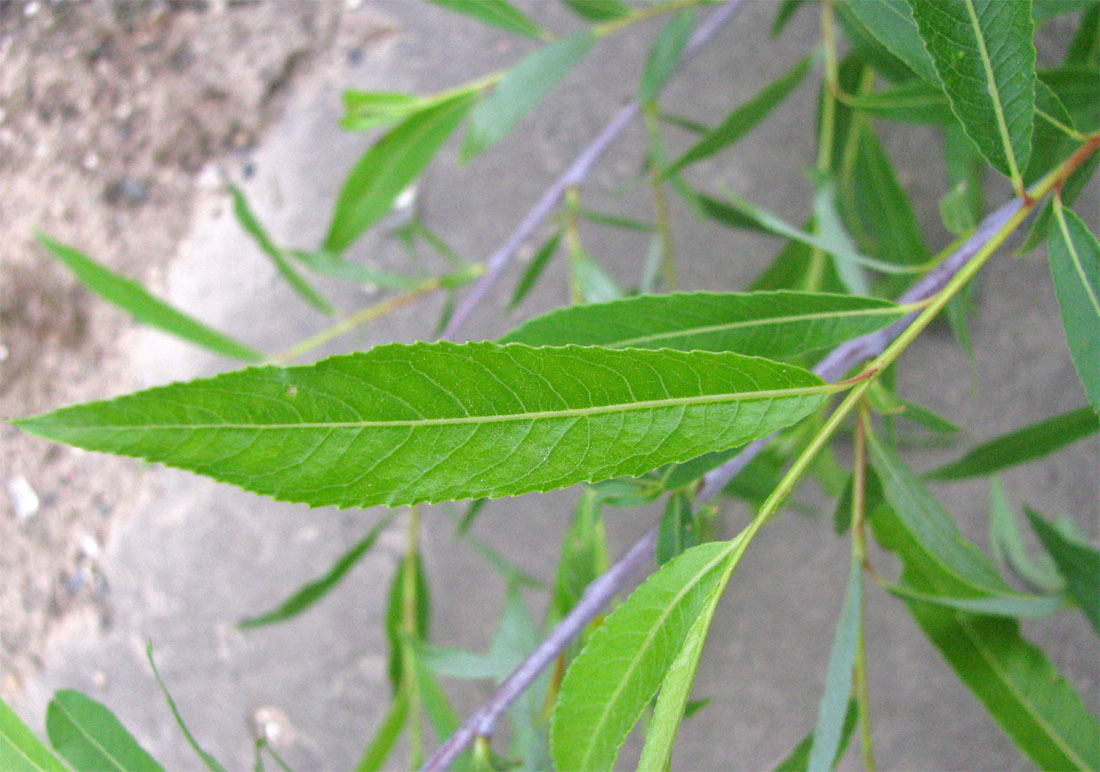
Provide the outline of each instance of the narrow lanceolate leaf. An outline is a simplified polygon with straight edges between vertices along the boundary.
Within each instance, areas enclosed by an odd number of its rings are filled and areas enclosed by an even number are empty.
[[[291,265],[283,251],[277,247],[252,211],[242,190],[232,184],[229,189],[234,202],[234,214],[240,224],[253,239],[259,247],[272,261],[280,274],[301,297],[323,313],[331,314],[333,310],[327,302]]]
[[[91,449],[139,457],[194,471],[276,498],[320,505],[364,507],[511,495],[621,476],[637,476],[656,467],[756,439],[799,420],[821,404],[828,389],[818,377],[798,368],[740,355],[568,347],[544,348],[486,343],[457,344],[388,344],[368,351],[330,358],[309,366],[253,368],[132,394],[113,401],[80,405],[15,422],[29,433]]]
[[[920,34],[935,65],[953,109],[968,135],[995,169],[1017,183],[1030,158],[1035,104],[1035,49],[1032,41],[1033,25],[1026,0],[908,0]]]
[[[857,110],[888,120],[939,125],[959,125],[941,88],[916,77],[895,86],[866,95],[851,95],[846,102]]]
[[[836,204],[835,187],[830,179],[815,179],[816,191],[813,201],[812,208],[817,238],[827,253],[834,256],[834,269],[847,291],[855,295],[870,295],[870,287],[866,274],[857,262],[843,259],[844,255],[855,254],[857,250],[841,220]]]
[[[396,513],[391,513],[383,518],[358,542],[335,562],[325,574],[303,586],[275,608],[261,614],[243,619],[237,625],[239,629],[247,629],[285,621],[301,613],[319,601],[331,591],[371,548],[377,539],[393,519]]]
[[[746,134],[768,115],[802,80],[810,68],[811,60],[807,58],[802,60],[789,71],[752,98],[732,111],[718,126],[709,132],[670,166],[662,171],[662,177],[667,177],[690,164],[711,156],[734,143]]]
[[[630,16],[632,12],[629,6],[618,0],[562,0],[566,6],[583,18],[592,21],[606,21]]]
[[[186,740],[207,769],[211,772],[226,772],[225,767],[214,757],[200,746],[183,719],[174,700],[169,692],[165,683],[155,663],[153,655],[152,642],[148,641],[146,648],[146,655],[155,677],[167,702],[175,720]]]
[[[655,99],[669,77],[675,72],[692,29],[693,14],[691,9],[683,9],[673,16],[661,30],[651,49],[644,68],[639,93],[639,100],[645,103]]]
[[[464,139],[461,153],[463,160],[469,160],[505,137],[516,123],[536,106],[565,75],[575,65],[583,58],[597,38],[589,29],[549,44],[529,55],[507,72],[492,93],[481,101],[472,113],[469,128]]]
[[[998,478],[993,476],[990,483],[989,510],[989,540],[994,559],[1000,567],[1009,569],[1026,583],[1048,593],[1058,593],[1066,586],[1049,556],[1040,553],[1033,557],[1029,551],[1017,522],[1017,516]]]
[[[1059,572],[1065,579],[1067,589],[1077,602],[1095,631],[1100,634],[1100,552],[1087,544],[1066,536],[1037,513],[1025,507],[1026,513],[1033,529],[1056,565]]]
[[[556,767],[561,770],[606,770],[612,768],[622,742],[661,683],[723,575],[733,550],[732,543],[707,543],[687,551],[651,576],[603,622],[568,670],[554,714],[551,733],[551,751]]]
[[[810,732],[803,740],[799,742],[785,758],[776,765],[773,772],[807,772],[810,750],[814,740],[814,733]],[[858,703],[850,699],[844,718],[838,750],[831,766],[834,770],[847,748],[858,717]]]
[[[521,303],[535,285],[547,266],[557,247],[562,235],[560,229],[544,243],[534,256],[517,283],[508,307],[510,309]]]
[[[1100,420],[1090,408],[1081,408],[1030,425],[993,439],[974,448],[961,458],[927,473],[926,477],[937,479],[961,479],[985,475],[1044,456],[1095,432],[1100,428]]]
[[[1100,244],[1081,219],[1055,201],[1054,206],[1055,223],[1050,232],[1048,247],[1051,271],[1071,354],[1089,401],[1095,411],[1100,412]]]
[[[923,42],[911,9],[905,0],[876,0],[872,2],[857,0],[847,2],[845,6],[871,34],[878,41],[925,80],[936,86],[941,85],[940,78]]]
[[[960,597],[952,595],[939,595],[919,591],[903,585],[890,585],[885,588],[897,597],[978,614],[1016,618],[1043,618],[1055,612],[1064,604],[1064,597],[1060,595],[1035,596],[1031,595],[1003,595],[976,597]]]
[[[74,248],[55,241],[43,235],[39,235],[39,240],[53,256],[68,266],[89,289],[130,314],[139,322],[155,327],[183,339],[209,349],[224,356],[245,361],[260,361],[264,356],[248,346],[218,332],[152,296],[138,283],[112,272]]]
[[[324,246],[325,251],[340,253],[391,210],[394,200],[407,185],[416,179],[477,99],[477,92],[465,92],[409,116],[387,133],[365,153],[352,169],[339,195]]]
[[[842,608],[838,619],[827,667],[825,689],[819,704],[818,717],[808,760],[808,772],[828,772],[832,767],[843,739],[843,728],[851,691],[852,673],[858,648],[862,618],[862,588],[863,568],[862,561],[853,558],[850,562],[849,575]]]
[[[428,0],[429,2],[455,12],[469,16],[489,25],[511,32],[535,38],[542,38],[546,34],[529,17],[504,0]]]
[[[55,693],[47,708],[46,723],[48,737],[53,748],[78,772],[138,772],[163,771],[161,765],[149,755],[106,707],[83,694],[72,690],[63,690]]]
[[[406,718],[408,698],[406,689],[402,688],[395,697],[389,709],[365,748],[361,757],[355,768],[355,772],[376,772],[381,769],[392,750],[404,727]]]
[[[33,733],[4,701],[0,699],[0,768],[12,772],[66,772],[67,768]]]
[[[991,561],[973,544],[963,539],[950,516],[919,480],[888,447],[873,435],[868,439],[873,463],[881,483],[885,500],[892,506],[897,528],[889,539],[879,538],[887,548],[897,550],[906,562],[935,572],[942,577],[943,594],[969,596],[1012,594],[1012,590],[997,572]]]
[[[778,291],[747,293],[680,293],[636,296],[606,303],[559,309],[531,320],[506,335],[501,342],[516,342],[536,346],[576,344],[624,348],[668,348],[680,350],[730,351],[748,355],[778,358],[830,347],[884,327],[904,317],[905,310],[886,300],[832,294]]]

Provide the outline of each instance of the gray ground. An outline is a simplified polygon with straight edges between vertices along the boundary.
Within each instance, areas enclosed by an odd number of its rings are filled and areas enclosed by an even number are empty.
[[[6,475],[18,472],[55,498],[24,523],[5,512],[5,527],[20,538],[56,516],[68,493],[38,462],[49,451],[77,470],[117,469],[122,481],[100,492],[112,512],[90,543],[67,531],[66,554],[100,590],[49,624],[45,644],[5,624],[5,694],[36,729],[54,688],[78,687],[109,705],[169,769],[198,766],[167,714],[143,656],[146,639],[154,641],[159,665],[193,731],[212,753],[236,768],[250,764],[249,720],[263,707],[282,715],[280,746],[299,769],[349,767],[385,708],[388,695],[381,623],[386,587],[403,538],[397,526],[326,602],[290,624],[243,634],[232,627],[241,616],[265,608],[316,574],[376,520],[378,512],[312,510],[281,504],[186,474],[59,449],[5,435]],[[277,240],[308,247],[322,237],[332,197],[368,139],[336,130],[343,87],[433,91],[512,62],[528,46],[420,3],[389,1],[358,8],[325,5],[333,26],[324,46],[302,43],[309,56],[253,144],[228,153],[215,151],[191,179],[217,179],[218,168],[242,183]],[[765,529],[739,568],[709,642],[698,686],[712,705],[684,725],[673,767],[688,769],[763,769],[785,753],[813,722],[847,565],[847,543],[833,538],[827,522],[790,514]],[[905,357],[899,377],[901,392],[967,425],[975,441],[1082,404],[1082,393],[1068,356],[1042,252],[1019,260],[1005,252],[984,271],[972,326],[978,382],[946,326],[931,328]],[[630,93],[649,34],[626,34],[599,46],[537,114],[522,123],[507,141],[463,169],[449,148],[426,177],[419,196],[425,219],[463,255],[484,255],[506,234],[534,199]],[[1004,769],[1029,766],[916,630],[905,609],[872,586],[868,593],[868,652],[877,755],[883,768]],[[276,350],[323,327],[325,321],[298,302],[235,224],[224,191],[215,185],[189,189],[185,224],[153,281],[163,297],[266,350]],[[766,38],[773,4],[757,1],[667,90],[668,109],[712,122],[762,82],[783,72],[815,38],[815,14],[803,11],[778,46]],[[809,203],[803,169],[812,165],[811,90],[804,87],[755,134],[691,175],[700,186],[715,189],[719,182],[797,221]],[[434,640],[471,649],[485,646],[503,591],[469,547],[451,542],[449,522],[429,509],[427,559],[435,593]],[[98,341],[112,378],[48,402],[4,393],[6,415],[220,371],[225,362],[107,315],[116,332]],[[574,495],[568,491],[490,504],[475,531],[536,575],[549,578]],[[1003,476],[1010,495],[1048,513],[1068,513],[1097,538],[1097,444],[1094,439]],[[684,288],[738,289],[767,262],[776,243],[699,224],[677,208],[675,232]],[[1096,641],[1079,615],[1065,614],[1025,629],[1096,708],[1100,694]],[[888,145],[935,246],[946,242],[934,209],[942,184],[934,133],[908,129],[892,134]],[[629,130],[583,189],[588,205],[649,216],[644,188],[618,195],[639,164],[641,131]],[[435,297],[333,345],[332,351],[428,336],[439,310]],[[519,313],[503,315],[503,293],[466,328],[470,337],[495,335],[512,322],[564,301],[564,277],[558,265]],[[983,544],[987,492],[981,483],[958,483],[936,490],[967,534]],[[585,245],[623,279],[637,274],[644,241],[590,228]],[[609,513],[616,553],[647,527],[653,513],[627,510]],[[361,240],[354,255],[386,266],[402,259],[396,245],[381,232]],[[286,5],[273,15],[271,41],[302,27]],[[572,23],[555,5],[534,3],[531,13],[560,30]],[[217,11],[259,36],[263,29],[248,7]],[[330,285],[331,297],[347,309],[367,302],[362,292]],[[465,715],[487,688],[457,687],[456,706]],[[958,452],[926,450],[908,456],[921,469]],[[19,232],[17,266],[37,265],[26,232]],[[748,515],[743,507],[729,505],[725,527],[731,534]],[[12,351],[34,339],[34,324],[9,334]],[[141,274],[143,255],[130,253],[111,264]],[[97,303],[80,300],[89,328],[102,322]],[[1095,188],[1077,209],[1096,222]],[[24,608],[50,600],[23,595]],[[64,314],[68,294],[49,306]],[[892,569],[890,557],[879,555],[879,570]]]

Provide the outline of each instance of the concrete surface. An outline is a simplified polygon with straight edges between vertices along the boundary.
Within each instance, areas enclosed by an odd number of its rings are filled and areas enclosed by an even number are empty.
[[[183,473],[150,467],[145,492],[102,556],[113,612],[107,629],[88,618],[76,620],[50,642],[43,672],[17,706],[37,727],[52,689],[77,687],[108,704],[170,770],[199,766],[173,724],[144,661],[144,641],[153,639],[160,668],[191,728],[207,749],[236,769],[250,765],[249,717],[260,707],[275,708],[287,718],[286,757],[299,769],[347,769],[385,709],[388,696],[381,618],[390,575],[403,537],[393,530],[325,602],[292,623],[243,634],[233,630],[235,619],[268,606],[320,572],[379,517],[379,512],[314,510],[278,503]],[[847,568],[847,543],[833,538],[828,521],[791,515],[780,518],[760,535],[736,574],[709,640],[697,689],[712,705],[684,725],[673,766],[684,769],[767,768],[812,726]],[[395,19],[399,32],[341,72],[317,72],[298,82],[284,113],[247,161],[255,170],[245,187],[276,239],[302,246],[317,243],[327,225],[327,211],[345,173],[368,139],[337,130],[340,91],[347,86],[435,91],[513,61],[528,46],[421,3],[373,2],[369,9]],[[1019,260],[1002,254],[983,275],[972,326],[978,386],[972,389],[971,369],[945,325],[932,329],[905,355],[899,377],[902,393],[969,426],[976,441],[1084,403],[1067,351],[1042,252]],[[464,255],[484,255],[511,229],[526,208],[630,92],[650,35],[627,34],[601,44],[544,106],[498,147],[462,169],[452,144],[428,174],[421,191],[426,221]],[[1029,766],[939,658],[898,603],[870,587],[867,638],[876,751],[882,769],[1007,769]],[[168,280],[170,300],[266,350],[277,350],[325,325],[287,290],[232,220],[226,195],[212,193],[201,204]],[[709,122],[792,63],[815,39],[814,13],[801,12],[779,45],[767,39],[773,4],[754,2],[668,89],[667,108]],[[812,89],[804,87],[734,151],[695,168],[691,178],[712,191],[719,182],[798,221],[810,196],[802,170],[813,162]],[[447,520],[428,510],[426,558],[435,595],[432,638],[442,644],[481,648],[494,624],[502,590],[469,547],[451,542]],[[490,504],[475,531],[538,576],[550,578],[574,494],[567,491]],[[768,262],[779,243],[699,224],[677,206],[675,234],[684,288],[738,289]],[[1048,513],[1067,513],[1097,538],[1096,438],[1003,476],[1010,495]],[[1079,615],[1070,613],[1025,628],[1096,709],[1100,693],[1096,641]],[[943,189],[932,131],[897,131],[887,143],[909,187],[922,194],[920,217],[938,246],[946,241],[935,213],[935,192]],[[641,133],[637,126],[623,137],[583,190],[586,205],[646,216],[647,192],[637,186],[617,195],[640,161]],[[132,338],[133,373],[148,385],[217,372],[226,364],[155,333],[143,331]],[[335,343],[330,352],[429,335],[440,305],[436,298]],[[505,292],[466,329],[470,337],[493,336],[514,321],[564,300],[561,265],[545,277],[539,294],[510,318],[501,314]],[[586,228],[586,246],[623,280],[639,270],[645,243],[633,235]],[[981,483],[956,483],[936,489],[967,535],[984,545],[986,491]],[[608,516],[616,553],[649,525],[652,514],[613,510]],[[402,259],[393,241],[372,233],[353,252],[385,265]],[[531,13],[558,30],[573,23],[555,5],[535,3]],[[467,714],[489,687],[457,687],[456,708]],[[925,469],[958,450],[908,453],[912,465]],[[360,292],[325,284],[343,308],[365,302]],[[742,506],[730,504],[725,529],[731,534],[748,515]],[[1096,215],[1095,185],[1078,211]],[[850,751],[842,766],[857,769],[860,760]],[[890,557],[878,555],[879,569],[893,569]],[[243,159],[229,171],[240,178]]]

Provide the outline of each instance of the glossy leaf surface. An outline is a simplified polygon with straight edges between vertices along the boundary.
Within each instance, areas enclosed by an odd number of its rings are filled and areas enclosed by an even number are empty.
[[[16,422],[27,432],[86,448],[140,457],[195,471],[275,498],[319,505],[370,506],[510,495],[567,486],[580,481],[639,475],[656,467],[755,439],[796,421],[820,405],[825,388],[819,378],[798,368],[733,354],[690,353],[574,347],[537,349],[520,345],[423,343],[411,345],[393,344],[300,367],[250,369],[144,391],[112,401],[80,405]]]

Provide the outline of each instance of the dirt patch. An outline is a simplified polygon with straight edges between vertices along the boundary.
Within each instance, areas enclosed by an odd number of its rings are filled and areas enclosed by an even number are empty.
[[[112,269],[137,279],[156,292],[177,245],[189,227],[196,191],[220,184],[211,161],[247,154],[264,127],[280,109],[281,96],[302,70],[356,54],[357,49],[389,31],[376,17],[345,2],[91,2],[82,4],[0,0],[0,230],[6,236],[0,243],[0,413],[6,417],[31,414],[75,402],[118,394],[132,388],[118,338],[133,324],[126,315],[94,297],[35,243],[36,230],[78,247]],[[80,460],[80,451],[37,441],[2,423],[0,427],[0,576],[0,651],[4,655],[0,694],[13,694],[36,667],[43,640],[60,619],[79,610],[95,612],[101,625],[110,626],[109,588],[96,564],[109,530],[139,492],[143,469],[134,463],[103,457],[93,466]]]

